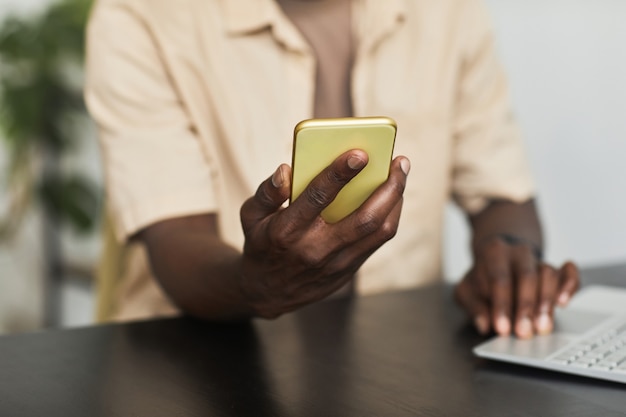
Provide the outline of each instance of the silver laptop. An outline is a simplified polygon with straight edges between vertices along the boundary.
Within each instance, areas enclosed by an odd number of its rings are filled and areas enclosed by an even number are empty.
[[[529,340],[522,340],[512,337],[496,337],[476,347],[473,352],[480,357],[590,377],[626,383],[626,289],[603,286],[591,286],[583,289],[571,302],[568,308],[557,310],[555,314],[555,331],[549,336],[539,336]]]

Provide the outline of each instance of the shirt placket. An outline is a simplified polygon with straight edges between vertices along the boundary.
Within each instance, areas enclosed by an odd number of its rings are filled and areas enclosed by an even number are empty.
[[[311,118],[314,110],[315,90],[316,66],[315,59],[309,51],[302,51],[298,52],[288,52],[289,55],[288,60],[287,81],[289,102],[289,119],[294,126],[298,122],[304,119]]]
[[[316,70],[316,62],[313,52],[300,33],[291,22],[284,18],[274,23],[273,34],[276,40],[283,49],[285,54],[286,70],[286,77],[285,84],[287,100],[286,116],[284,120],[289,124],[289,131],[293,131],[293,129],[298,122],[312,117],[314,109]],[[285,138],[285,148],[291,155],[292,145],[292,136]]]
[[[375,51],[381,41],[392,34],[399,26],[399,22],[404,14],[404,6],[400,0],[390,0],[385,3],[374,0],[354,0],[352,19],[353,35],[357,45],[351,77],[351,88],[353,111],[355,116],[370,116],[374,105],[370,96],[371,91],[370,84],[374,81],[371,69]],[[376,80],[383,83],[385,80]]]

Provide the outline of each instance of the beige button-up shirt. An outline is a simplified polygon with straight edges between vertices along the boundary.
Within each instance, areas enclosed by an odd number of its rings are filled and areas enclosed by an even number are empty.
[[[117,237],[123,242],[142,228],[164,219],[210,212],[218,213],[221,237],[234,247],[242,247],[243,239],[238,208],[279,165],[290,160],[294,124],[312,116],[315,85],[315,58],[303,37],[273,0],[97,0],[88,31],[88,77],[86,97],[92,114],[99,125],[109,202]],[[508,199],[520,202],[531,198],[533,190],[522,145],[509,106],[505,76],[495,54],[493,35],[482,0],[353,0],[353,28],[356,52],[352,77],[352,105],[356,116],[386,115],[397,120],[396,155],[406,155],[413,163],[406,190],[402,217],[397,236],[372,256],[359,272],[357,289],[362,294],[416,286],[440,279],[444,205],[452,197],[470,214],[483,208],[489,199]],[[151,276],[140,244],[130,242],[114,314],[119,318],[147,317],[176,311]]]

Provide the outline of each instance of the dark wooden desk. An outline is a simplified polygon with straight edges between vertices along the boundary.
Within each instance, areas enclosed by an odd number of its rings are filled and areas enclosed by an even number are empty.
[[[258,321],[249,325],[229,326],[208,324],[186,319],[171,319],[121,325],[113,325],[0,338],[0,417],[174,416],[359,416],[626,416],[626,386],[622,385],[481,360],[472,356],[471,348],[482,340],[466,323],[462,314],[452,304],[449,287],[437,286],[426,289],[367,297],[351,301],[337,300],[320,304],[273,322]],[[585,281],[626,283],[626,266],[588,270]]]

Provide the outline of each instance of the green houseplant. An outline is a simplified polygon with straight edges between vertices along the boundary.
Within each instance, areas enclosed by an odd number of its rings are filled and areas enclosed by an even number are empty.
[[[99,188],[80,173],[65,170],[62,163],[63,156],[73,151],[82,137],[80,126],[87,118],[82,96],[82,72],[84,31],[91,0],[58,0],[42,13],[26,17],[10,16],[0,26],[0,139],[5,141],[4,147],[8,152],[7,173],[0,173],[0,185],[6,192],[7,207],[0,219],[0,244],[9,240],[19,228],[26,214],[35,206],[39,208],[42,216],[42,239],[46,262],[46,281],[49,287],[62,278],[64,267],[63,257],[60,248],[59,227],[64,224],[80,232],[89,232],[97,224],[100,201]],[[49,324],[54,324],[57,306],[51,301],[45,309]]]

